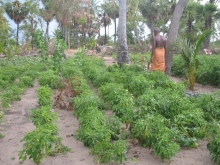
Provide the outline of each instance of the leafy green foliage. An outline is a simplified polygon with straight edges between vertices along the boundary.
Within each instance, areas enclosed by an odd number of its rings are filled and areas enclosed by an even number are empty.
[[[210,140],[209,141],[207,145],[207,147],[210,152],[211,158],[212,156],[212,161],[215,162],[219,164],[220,162],[220,128],[218,123],[218,131],[214,137]]]
[[[33,87],[34,85],[33,79],[31,77],[27,76],[23,76],[21,77],[20,78],[20,83],[26,87]]]
[[[56,73],[55,75],[55,72],[51,70],[46,70],[48,71],[42,72],[39,74],[39,81],[40,85],[44,86],[48,86],[54,89],[61,88],[62,86],[62,78],[57,75]]]
[[[135,95],[133,96],[137,96],[136,97],[141,95],[145,93],[145,90],[149,88],[153,88],[155,86],[153,86],[155,82],[154,81],[150,81],[146,79],[143,75],[138,75],[140,76],[133,76],[131,82],[128,82],[129,84],[128,88],[131,93]]]
[[[50,88],[45,86],[41,86],[37,91],[38,95],[37,94],[38,100],[38,104],[41,106],[51,106],[52,104],[52,97],[51,99],[52,95],[52,92]]]
[[[97,108],[103,109],[104,105],[104,103],[96,96],[92,93],[88,91],[83,93],[79,96],[78,96],[73,99],[74,105],[74,107],[76,111],[74,114],[78,117],[85,115],[85,113],[89,111],[91,107],[91,109],[98,107]]]
[[[54,70],[56,70],[60,72],[61,71],[62,63],[63,59],[65,58],[64,49],[68,48],[66,47],[68,46],[64,43],[63,39],[58,39],[60,40],[57,40],[55,45],[52,59],[53,59],[54,66]]]
[[[168,119],[173,120],[173,118],[174,116],[182,113],[182,111],[195,108],[194,107],[193,105],[190,101],[186,96],[184,97],[182,93],[182,95],[178,94],[178,92],[177,90],[174,94],[172,89],[168,89],[158,88],[153,90],[151,89],[146,89],[145,93],[137,98],[136,103],[139,108],[137,112],[139,114],[137,115],[143,116],[147,115],[149,113],[155,113],[155,112],[163,116]]]
[[[118,135],[120,132],[122,121],[121,123],[120,118],[114,115],[111,116],[106,119],[107,125],[107,126],[111,131],[113,136],[115,137],[117,133]]]
[[[16,45],[8,44],[8,45],[3,48],[5,49],[2,49],[2,53],[6,56],[7,60],[9,60],[13,57],[18,53],[18,47]]]
[[[19,86],[15,86],[11,85],[12,86],[8,86],[5,91],[1,94],[1,103],[3,108],[8,108],[12,102],[16,100],[20,100],[21,99],[20,94],[24,93],[23,92],[23,89],[18,87]]]
[[[176,143],[174,141],[177,132],[173,129],[169,129],[166,125],[168,125],[169,121],[160,115],[154,114],[150,114],[143,118],[144,119],[139,119],[133,123],[131,130],[132,134],[137,138],[142,145],[146,147],[147,146],[154,149],[156,155],[160,156],[161,159],[167,159],[169,162],[171,157],[175,155],[179,148],[179,145]]]
[[[200,37],[198,39],[196,43],[196,44],[189,43],[186,39],[178,39],[177,42],[176,46],[180,48],[181,50],[181,56],[182,56],[185,63],[185,67],[187,72],[188,85],[189,85],[190,90],[193,90],[196,79],[196,73],[198,69],[199,62],[197,56],[198,51],[203,41],[213,33],[213,31],[209,30],[205,31],[204,31]]]
[[[38,127],[34,130],[26,134],[24,138],[20,141],[23,142],[24,142],[23,147],[24,148],[20,151],[19,152],[19,159],[24,160],[28,159],[26,158],[32,159],[36,164],[40,164],[41,160],[43,157],[47,157],[51,150],[60,146],[61,144],[61,140],[58,136],[54,135],[57,134],[57,128],[52,125],[47,125],[47,127],[43,126],[40,126]]]
[[[122,121],[128,123],[132,121],[134,105],[134,101],[132,95],[127,91],[129,90],[124,89],[122,84],[107,83],[99,88],[99,93],[103,96],[104,100],[108,101],[116,115],[117,116],[123,119],[122,120]]]
[[[219,92],[218,92],[214,94],[207,94],[199,95],[196,100],[195,103],[199,109],[200,108],[203,111],[204,115],[204,119],[209,122],[212,122],[213,120],[220,121],[220,110],[219,112],[220,107],[220,103]]]
[[[48,56],[49,58],[48,51],[48,47],[47,43],[44,38],[43,35],[43,31],[39,30],[36,30],[34,34],[33,42],[35,46],[36,46],[41,57],[41,61],[43,64],[44,68],[47,68]]]
[[[96,154],[97,156],[97,158],[95,158],[95,162],[98,164],[103,163],[118,162],[122,163],[126,158],[125,154],[127,150],[127,142],[122,140],[118,140],[118,141],[112,143],[108,142],[98,142],[90,151],[91,154]]]
[[[35,126],[39,126],[44,125],[50,123],[54,123],[52,122],[57,121],[58,118],[56,113],[50,111],[51,109],[51,107],[49,106],[43,106],[39,108],[34,110],[31,110],[31,114],[30,117],[29,117]]]
[[[111,137],[111,133],[109,129],[108,129],[106,125],[106,121],[104,119],[104,115],[97,112],[100,112],[96,110],[93,110],[92,113],[90,113],[84,114],[86,115],[82,117],[83,119],[80,119],[82,124],[78,130],[76,132],[75,137],[79,140],[83,142],[85,146],[93,147],[96,143],[101,142],[107,141],[109,142]],[[89,121],[83,120],[85,118],[90,120]]]
[[[180,114],[174,117],[174,125],[180,132],[180,136],[178,136],[177,141],[179,143],[184,146],[189,146],[193,147],[194,144],[197,139],[202,139],[205,137],[206,133],[206,128],[207,124],[203,117],[203,112],[199,109],[192,109],[194,110],[190,110],[184,111]]]

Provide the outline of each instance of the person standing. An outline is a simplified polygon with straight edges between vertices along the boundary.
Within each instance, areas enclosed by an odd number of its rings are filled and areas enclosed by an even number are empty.
[[[154,27],[154,34],[152,42],[152,46],[151,63],[151,69],[152,71],[157,70],[161,70],[159,71],[165,72],[165,63],[166,47],[166,40],[164,36],[160,35],[160,29],[156,27],[155,29]]]

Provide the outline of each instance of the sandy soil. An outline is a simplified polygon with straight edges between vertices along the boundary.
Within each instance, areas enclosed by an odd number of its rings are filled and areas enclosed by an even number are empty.
[[[32,160],[27,160],[24,162],[20,162],[18,155],[18,151],[22,150],[22,144],[20,141],[24,136],[28,132],[35,128],[31,121],[28,118],[28,113],[29,109],[37,108],[38,105],[36,96],[37,96],[36,90],[39,86],[37,82],[36,82],[33,88],[28,88],[21,98],[21,101],[14,102],[10,108],[8,108],[6,113],[4,116],[4,120],[0,128],[0,132],[4,134],[4,138],[0,139],[0,165],[17,165],[21,164],[26,165],[33,165],[35,164]],[[72,136],[78,128],[78,121],[73,115],[73,111],[68,111],[57,109],[54,110],[58,112],[59,119],[58,122],[59,134],[62,139],[62,143],[67,146],[72,150],[65,155],[60,154],[53,157],[49,157],[43,160],[41,164],[44,165],[96,165],[93,161],[94,157],[93,155],[89,155],[89,148],[85,147],[80,141],[78,141]],[[176,155],[176,157],[172,158],[170,164],[166,161],[162,162],[159,157],[155,156],[153,151],[146,148],[142,148],[136,142],[135,144],[133,140],[129,140],[129,149],[127,153],[127,161],[122,164],[127,165],[217,165],[211,162],[211,157],[209,156],[209,152],[206,147],[207,141],[205,140],[199,141],[199,147],[196,149],[192,149],[182,148]],[[216,88],[208,88],[204,91],[205,87],[198,86],[199,89],[205,92],[212,92]],[[110,165],[117,165],[117,163],[114,163]],[[178,78],[176,81],[180,81]],[[109,62],[108,60],[105,61]]]

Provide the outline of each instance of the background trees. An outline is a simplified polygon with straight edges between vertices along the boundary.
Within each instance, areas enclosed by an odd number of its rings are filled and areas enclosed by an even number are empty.
[[[28,8],[23,4],[19,2],[21,1],[15,0],[14,2],[10,2],[8,1],[4,6],[4,8],[9,17],[17,24],[17,35],[16,42],[18,46],[18,39],[19,29],[19,25],[25,18],[28,14],[29,12]]]
[[[50,43],[49,31],[51,31],[49,27],[52,20],[57,22],[56,34],[62,34],[60,35],[55,35],[62,38],[69,48],[75,48],[83,46],[89,47],[90,43],[110,44],[121,42],[117,36],[120,29],[117,23],[119,15],[119,4],[117,0],[103,0],[101,4],[101,1],[97,0],[42,0],[40,1],[28,0],[23,4],[19,2],[19,0],[8,1],[2,6],[12,20],[14,20],[17,25],[17,43],[19,42],[18,35],[19,29],[23,31],[23,42],[28,42],[32,40],[36,28],[40,28],[44,31],[45,39]],[[195,0],[154,0],[127,0],[125,15],[126,15],[126,34],[127,40],[130,45],[134,44],[138,45],[143,44],[147,45],[148,41],[152,38],[146,34],[152,33],[154,27],[156,26],[161,28],[161,32],[168,37],[168,45],[172,44],[175,40],[177,36],[185,36],[192,42],[197,40],[202,31],[213,28],[216,28],[219,23],[220,14],[217,0],[210,0],[205,4]],[[1,17],[1,26],[2,30],[1,35],[8,33],[3,33],[4,30],[8,31],[7,20]],[[172,56],[169,51],[166,62],[167,64],[167,74],[169,74],[172,62]],[[109,27],[110,23],[115,28],[112,31],[114,37],[109,36]],[[211,38],[207,38],[203,47],[209,48]],[[100,29],[104,28],[104,35],[100,36]],[[186,8],[182,5],[179,4],[184,1]],[[105,38],[102,43],[102,38]],[[180,9],[179,12],[175,10]],[[178,19],[173,19],[178,17]]]
[[[4,16],[3,17],[4,10],[1,5],[0,8],[0,44],[5,45],[7,41],[7,40],[9,37],[8,38],[10,28],[8,24],[8,22]]]

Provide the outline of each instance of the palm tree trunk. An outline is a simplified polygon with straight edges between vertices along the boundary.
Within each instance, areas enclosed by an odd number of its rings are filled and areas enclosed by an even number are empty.
[[[140,43],[139,32],[139,31],[136,25],[135,26],[135,30],[134,28],[136,38],[135,43],[137,42],[138,45],[142,44]]]
[[[115,29],[114,42],[115,44],[116,42],[116,35],[117,31],[116,18],[114,18]]]
[[[128,52],[127,40],[126,29],[126,0],[119,0],[119,16],[118,33],[118,63],[121,67],[124,63],[129,64],[130,64],[130,58]]]
[[[182,16],[183,11],[189,0],[179,0],[174,10],[173,17],[172,15],[171,23],[168,34],[167,46],[166,59],[165,57],[166,67],[166,74],[170,76],[171,74],[171,69],[173,54],[174,53],[172,49],[170,49],[172,44],[174,43],[177,37],[178,33],[179,25],[181,16]]]
[[[16,41],[16,45],[19,46],[19,41],[18,43],[19,35],[19,23],[17,23],[17,30]]]
[[[45,36],[47,43],[49,40],[49,27],[50,21],[47,21],[46,31]]]
[[[68,26],[68,49],[70,49],[70,26]]]

